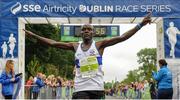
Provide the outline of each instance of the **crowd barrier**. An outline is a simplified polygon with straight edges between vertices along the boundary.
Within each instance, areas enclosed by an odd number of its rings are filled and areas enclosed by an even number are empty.
[[[69,87],[55,87],[45,86],[41,88],[39,93],[38,94],[38,99],[68,99],[72,98],[72,96],[74,89],[73,87],[67,88]],[[25,99],[33,99],[33,92],[32,90],[35,85],[31,85],[29,86],[25,85]]]

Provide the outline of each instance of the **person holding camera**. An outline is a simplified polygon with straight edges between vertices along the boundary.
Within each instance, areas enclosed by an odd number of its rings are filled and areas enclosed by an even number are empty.
[[[0,78],[0,82],[2,85],[2,95],[3,95],[5,99],[11,99],[13,98],[14,88],[14,84],[18,82],[22,76],[22,75],[15,76],[14,69],[14,61],[12,60],[7,60],[5,68],[6,69],[2,71]]]

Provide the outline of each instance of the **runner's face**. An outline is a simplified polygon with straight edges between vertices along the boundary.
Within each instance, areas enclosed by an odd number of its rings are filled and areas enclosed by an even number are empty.
[[[81,30],[81,35],[84,40],[92,40],[93,34],[93,29],[91,25],[84,25]]]

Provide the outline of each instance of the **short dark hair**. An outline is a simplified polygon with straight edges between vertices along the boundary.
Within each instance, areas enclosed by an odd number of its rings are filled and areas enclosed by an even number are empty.
[[[90,24],[85,24],[81,26],[81,29],[85,28],[89,28],[93,30],[95,28]]]
[[[163,65],[161,66],[166,66],[167,64],[166,60],[164,59],[160,59],[159,62],[159,64]]]

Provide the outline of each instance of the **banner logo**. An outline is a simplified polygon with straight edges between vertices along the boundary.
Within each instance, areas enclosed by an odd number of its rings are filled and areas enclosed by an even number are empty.
[[[37,12],[38,14],[39,12],[46,13],[68,13],[75,14],[77,10],[82,13],[86,12],[87,13],[99,13],[118,12],[124,12],[128,13],[133,12],[148,12],[150,9],[153,12],[171,12],[171,6],[169,5],[87,5],[81,4],[78,6],[69,5],[65,4],[57,4],[53,5],[45,4],[46,5],[42,4],[25,4],[18,2],[12,6],[10,10],[11,10],[11,13],[15,15],[16,14],[20,11],[24,13],[28,12],[31,13]]]
[[[22,6],[18,1],[16,4],[11,7],[11,13],[15,15],[15,14],[21,10]]]

